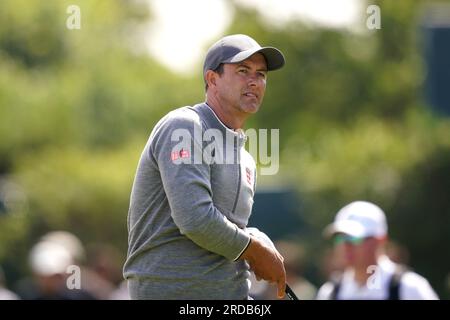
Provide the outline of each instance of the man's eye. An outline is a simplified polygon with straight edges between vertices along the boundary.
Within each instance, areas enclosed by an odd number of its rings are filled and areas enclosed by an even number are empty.
[[[257,73],[259,74],[259,76],[265,79],[266,77],[266,73],[262,72]]]
[[[239,73],[243,73],[246,74],[247,73],[247,69],[239,69],[238,71]]]

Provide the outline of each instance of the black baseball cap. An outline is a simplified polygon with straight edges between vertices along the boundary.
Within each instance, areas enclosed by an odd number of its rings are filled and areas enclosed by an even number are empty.
[[[216,70],[221,63],[238,63],[248,58],[256,53],[261,53],[265,58],[268,71],[277,70],[284,66],[285,62],[285,59],[281,51],[273,47],[262,47],[252,38],[246,35],[240,34],[236,34],[224,37],[211,46],[208,51],[204,62],[203,71],[204,77],[208,70]]]

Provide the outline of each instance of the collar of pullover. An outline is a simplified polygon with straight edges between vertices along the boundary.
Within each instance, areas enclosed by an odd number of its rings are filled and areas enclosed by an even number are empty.
[[[194,106],[194,109],[207,119],[208,122],[213,123],[216,128],[220,129],[225,134],[231,134],[236,137],[237,141],[238,141],[239,147],[243,147],[247,139],[247,137],[242,129],[238,129],[234,130],[226,126],[217,116],[213,109],[206,103],[201,103]]]

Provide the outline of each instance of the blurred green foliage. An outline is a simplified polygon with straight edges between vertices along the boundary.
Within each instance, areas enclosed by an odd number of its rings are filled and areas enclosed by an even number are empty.
[[[144,2],[127,0],[105,1],[50,1],[2,0],[0,4],[0,176],[19,185],[28,200],[20,211],[0,215],[0,260],[17,266],[16,276],[27,273],[26,260],[27,251],[37,238],[49,230],[62,229],[73,232],[85,242],[107,242],[116,246],[125,254],[127,246],[126,219],[130,190],[140,153],[153,126],[159,118],[173,108],[202,101],[205,97],[200,73],[187,78],[168,71],[138,48],[137,29],[152,16]],[[450,257],[445,253],[450,242],[450,205],[447,199],[450,179],[450,120],[436,116],[429,111],[422,97],[424,73],[418,25],[422,1],[407,0],[395,1],[375,1],[382,9],[382,30],[355,32],[309,27],[298,22],[279,28],[265,24],[255,11],[236,6],[234,21],[227,33],[247,33],[260,42],[281,48],[286,55],[287,67],[269,75],[267,94],[261,111],[249,121],[248,128],[280,128],[281,169],[278,176],[259,177],[259,185],[271,185],[281,181],[295,186],[305,206],[304,214],[315,232],[300,240],[306,242],[311,266],[319,264],[321,248],[325,247],[320,232],[333,218],[336,211],[346,203],[358,199],[374,201],[386,210],[391,229],[391,237],[407,246],[411,254],[411,263],[418,272],[429,278],[441,297],[449,297],[444,280],[450,269]],[[69,4],[78,4],[82,11],[82,29],[71,31],[65,27]],[[361,24],[365,26],[365,12],[361,12]]]

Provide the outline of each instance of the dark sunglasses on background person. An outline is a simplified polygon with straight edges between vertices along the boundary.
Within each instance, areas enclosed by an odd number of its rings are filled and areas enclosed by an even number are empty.
[[[340,245],[338,244],[348,243],[354,245],[358,245],[364,242],[367,238],[368,237],[355,237],[344,234],[337,234],[333,239],[334,246],[335,245]]]

